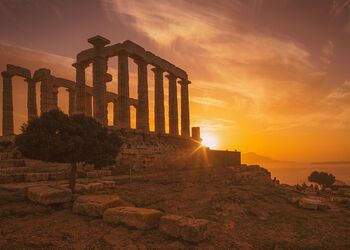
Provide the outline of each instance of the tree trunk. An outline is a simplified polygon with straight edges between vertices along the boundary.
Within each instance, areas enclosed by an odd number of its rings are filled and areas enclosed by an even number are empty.
[[[71,163],[71,167],[70,180],[70,188],[73,194],[74,193],[75,193],[76,176],[77,170],[77,164],[75,163]]]

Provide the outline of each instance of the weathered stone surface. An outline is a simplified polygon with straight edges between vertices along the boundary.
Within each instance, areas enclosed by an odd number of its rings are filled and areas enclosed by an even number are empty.
[[[48,186],[41,186],[37,187],[33,187],[28,189],[27,196],[31,201],[39,203],[44,205],[48,205],[60,203],[65,203],[71,201],[72,197],[71,191],[67,189],[61,189]]]
[[[30,182],[43,181],[47,181],[49,178],[49,173],[29,173],[25,174],[25,181]]]
[[[182,238],[184,240],[191,242],[199,242],[204,240],[207,236],[208,227],[209,221],[202,219],[194,219],[181,216],[177,215],[167,215],[161,217],[160,222],[160,230],[164,233],[172,237],[178,238]]]
[[[320,210],[329,208],[329,207],[326,203],[319,199],[313,198],[301,198],[298,203],[301,208],[309,209],[312,210],[316,210],[320,209]]]
[[[103,215],[103,221],[114,224],[118,224],[120,223],[125,224],[128,226],[143,230],[146,230],[158,227],[160,218],[162,214],[162,212],[158,210],[142,208],[132,207],[117,207],[113,208],[107,209]]]
[[[94,217],[102,217],[103,214],[106,209],[119,206],[125,205],[125,203],[121,200],[119,196],[113,195],[82,195],[77,198],[74,203],[73,208],[73,212],[79,214],[86,215]]]

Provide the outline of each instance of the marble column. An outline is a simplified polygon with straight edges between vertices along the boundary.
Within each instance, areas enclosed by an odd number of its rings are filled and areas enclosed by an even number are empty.
[[[190,81],[183,79],[182,78],[179,82],[181,86],[181,135],[187,137],[191,136],[190,135],[190,123],[189,104],[189,95],[188,86],[190,83]]]
[[[126,51],[123,51],[118,54],[118,100],[117,111],[118,109],[117,116],[117,126],[120,128],[130,128],[130,118],[129,95],[129,80],[128,59],[128,55]]]
[[[51,105],[52,87],[48,78],[46,78],[42,80],[40,87],[40,106],[41,114],[46,112],[50,111]]]
[[[147,64],[144,60],[138,59],[139,60],[134,60],[135,62],[138,66],[138,107],[136,110],[136,128],[147,132],[149,131],[149,110],[148,89],[147,68]]]
[[[86,91],[85,74],[85,70],[88,66],[88,63],[74,63],[72,66],[76,68],[76,78],[75,105],[75,113],[78,114],[85,114],[86,107],[85,106]]]
[[[14,127],[13,110],[13,106],[12,85],[12,76],[10,75],[5,71],[1,73],[3,80],[3,108],[2,129],[2,136],[6,136],[14,134]]]
[[[37,112],[36,93],[36,82],[32,79],[28,79],[24,80],[26,81],[28,85],[27,98],[28,119],[29,120],[33,119],[37,117]]]
[[[93,117],[104,126],[108,125],[107,113],[106,92],[107,68],[108,70],[107,64],[108,58],[104,54],[104,47],[111,42],[107,39],[100,36],[96,36],[87,40],[92,44],[94,48],[94,56],[92,61],[93,71],[93,113],[94,113]]]
[[[68,92],[69,96],[69,105],[68,112],[69,116],[71,116],[75,114],[76,112],[75,113],[76,107],[76,93],[75,93],[76,91],[72,89],[67,89],[66,91]]]
[[[177,94],[177,85],[176,81],[177,77],[172,74],[170,74],[166,76],[169,80],[169,128],[169,134],[174,135],[179,135],[178,120],[178,113]]]
[[[155,126],[155,132],[163,134],[165,133],[165,124],[164,103],[164,95],[163,76],[163,72],[164,72],[161,68],[157,67],[156,67],[151,70],[154,72],[155,76],[155,104],[154,108]]]
[[[114,99],[113,102],[113,127],[117,128],[118,126],[118,118],[117,120],[118,112],[118,103],[117,99]]]
[[[91,95],[87,93],[86,92],[85,105],[85,116],[90,117],[92,117],[92,95]]]

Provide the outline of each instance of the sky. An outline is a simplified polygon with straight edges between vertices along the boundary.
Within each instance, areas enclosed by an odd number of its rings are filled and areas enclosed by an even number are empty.
[[[207,138],[216,138],[216,148],[252,152],[281,160],[306,161],[350,160],[350,0],[189,0],[0,0],[0,70],[4,70],[7,63],[25,67],[33,71],[41,67],[50,68],[53,75],[74,80],[75,74],[72,64],[77,53],[90,47],[86,39],[99,34],[116,43],[131,40],[157,55],[171,62],[187,72],[191,81],[190,96],[191,126],[200,126],[202,135]],[[26,121],[26,85],[22,78],[14,77],[14,98],[15,128],[17,133],[22,123]],[[109,71],[113,76],[113,81],[108,84],[108,89],[115,92],[117,88],[116,58],[110,58]],[[130,71],[131,96],[136,98],[136,65],[129,59]],[[153,128],[153,76],[149,66],[151,128]],[[59,107],[67,111],[67,91],[59,88]],[[91,69],[88,73],[88,84],[91,84]],[[136,112],[132,109],[133,127]],[[112,120],[111,111],[108,118]]]

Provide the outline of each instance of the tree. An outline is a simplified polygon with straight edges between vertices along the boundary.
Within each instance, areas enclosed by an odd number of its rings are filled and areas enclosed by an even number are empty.
[[[77,167],[77,163],[87,163],[95,165],[95,167],[100,167],[105,166],[113,162],[115,158],[118,154],[122,143],[119,137],[114,131],[110,131],[92,118],[79,115],[70,117],[59,110],[54,110],[43,114],[39,117],[31,120],[21,128],[22,133],[17,136],[15,142],[17,147],[24,157],[50,162],[71,163],[70,186],[73,193],[75,191],[75,187]]]
[[[311,173],[311,174],[308,178],[308,179],[310,182],[314,182],[321,185],[325,188],[325,187],[329,187],[333,185],[335,181],[335,176],[329,173],[323,172],[322,172],[315,171]]]

